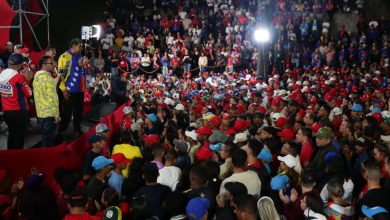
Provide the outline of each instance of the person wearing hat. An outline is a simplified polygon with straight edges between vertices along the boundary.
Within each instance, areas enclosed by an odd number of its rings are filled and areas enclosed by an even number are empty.
[[[64,107],[63,111],[61,115],[61,124],[59,130],[61,132],[65,132],[71,120],[73,114],[73,131],[82,134],[81,123],[84,103],[85,77],[86,71],[85,67],[88,62],[87,58],[81,56],[81,52],[82,48],[80,39],[72,39],[70,43],[70,49],[61,55],[58,61],[58,68],[60,73],[64,73],[61,78],[62,78],[61,82],[59,87],[62,92],[64,100]]]
[[[194,130],[188,131],[190,130],[185,131],[185,134],[187,142],[189,143],[189,147],[188,154],[191,160],[192,165],[194,163],[195,163],[196,158],[196,154],[199,149],[201,145],[197,140],[197,136],[195,128],[191,128]]]
[[[101,136],[104,141],[105,139],[105,145],[102,151],[104,156],[109,157],[110,157],[111,153],[110,146],[108,145],[109,139],[109,130],[107,125],[103,123],[99,123],[95,128],[96,135]]]
[[[197,135],[197,140],[201,143],[201,147],[199,149],[196,153],[196,157],[197,161],[201,161],[205,160],[210,159],[213,154],[209,147],[208,137],[212,134],[212,129],[208,126],[202,126],[195,131]]]
[[[130,131],[131,127],[131,126],[134,122],[134,113],[131,107],[129,106],[125,106],[123,109],[124,116],[123,117],[121,123],[121,130],[124,131]]]
[[[53,143],[57,129],[57,125],[58,125],[60,121],[59,110],[59,102],[56,85],[60,77],[53,78],[51,74],[54,69],[54,62],[52,57],[48,56],[42,56],[39,61],[40,71],[36,72],[34,76],[33,84],[34,92],[34,99],[38,121],[39,126],[40,125],[42,136],[41,146],[46,147],[53,146]]]
[[[180,168],[181,170],[185,169],[190,168],[191,164],[191,160],[188,154],[189,148],[189,143],[183,140],[180,140],[174,139],[173,143],[175,147],[175,150],[178,154],[176,161],[174,164],[175,166]]]
[[[122,171],[125,170],[131,161],[125,157],[123,153],[116,153],[111,156],[111,158],[114,162],[115,167],[111,174],[108,180],[108,185],[114,189],[118,194],[120,199],[122,195],[122,185],[124,177]]]
[[[115,161],[112,159],[107,159],[106,157],[102,156],[97,156],[92,162],[92,167],[95,169],[96,173],[94,176],[92,176],[88,183],[86,188],[88,192],[88,196],[95,204],[95,200],[98,204],[101,204],[102,193],[107,187],[108,186],[107,181],[108,176],[112,169],[112,165]]]
[[[0,89],[2,108],[4,115],[4,120],[8,127],[8,136],[7,143],[8,149],[23,149],[24,145],[25,134],[29,117],[28,114],[28,107],[27,98],[32,97],[32,91],[28,84],[32,77],[32,76],[27,69],[22,70],[23,58],[21,54],[11,54],[8,60],[8,68],[4,70],[0,73]]]
[[[183,104],[180,103],[176,105],[173,111],[173,120],[175,120],[177,125],[178,129],[180,129],[183,131],[188,127],[190,123],[190,119],[188,115],[185,111],[185,108]]]
[[[207,220],[208,218],[208,209],[210,205],[210,201],[206,198],[202,197],[197,197],[192,199],[188,202],[188,203],[186,207],[186,215],[189,220]]]
[[[89,180],[91,176],[95,174],[95,170],[92,166],[92,161],[97,157],[102,155],[102,150],[105,145],[105,141],[99,136],[95,134],[88,139],[89,144],[93,147],[88,151],[87,151],[84,157],[83,167],[82,170],[83,176],[83,180]]]
[[[314,158],[308,167],[312,168],[316,171],[318,183],[321,188],[327,182],[328,178],[332,175],[339,175],[343,176],[346,172],[345,163],[341,156],[339,151],[332,145],[331,141],[333,137],[333,133],[330,128],[325,127],[321,127],[318,132],[313,135],[316,139],[316,143],[318,148],[318,151]]]
[[[233,174],[229,177],[222,181],[220,188],[220,192],[218,193],[222,194],[226,192],[225,184],[229,182],[239,182],[243,183],[246,187],[248,191],[248,193],[257,197],[260,195],[261,187],[261,183],[257,173],[251,170],[247,170],[247,155],[245,151],[241,149],[233,153],[232,158]]]
[[[122,211],[119,207],[115,206],[110,206],[110,207],[106,209],[103,216],[103,220],[122,220]]]
[[[70,195],[69,201],[68,199],[69,214],[67,214],[64,218],[64,220],[85,219],[94,220],[98,220],[102,219],[100,217],[92,216],[89,214],[87,210],[89,201],[87,192],[85,190],[77,189]]]
[[[145,134],[148,135],[153,134],[157,135],[159,134],[159,130],[157,126],[157,125],[159,121],[157,116],[153,113],[146,115],[145,122]]]
[[[181,169],[177,167],[174,165],[176,161],[177,157],[177,155],[176,151],[172,150],[168,150],[166,154],[165,155],[165,165],[163,168],[159,169],[159,175],[157,179],[157,182],[163,185],[170,187],[173,192],[176,188],[176,186],[179,182],[181,175]]]

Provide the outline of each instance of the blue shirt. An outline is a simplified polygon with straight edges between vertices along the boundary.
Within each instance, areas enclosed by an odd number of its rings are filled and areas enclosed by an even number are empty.
[[[108,185],[114,189],[119,195],[119,198],[121,198],[121,193],[123,180],[124,178],[122,174],[119,174],[112,170],[111,175],[108,181]]]

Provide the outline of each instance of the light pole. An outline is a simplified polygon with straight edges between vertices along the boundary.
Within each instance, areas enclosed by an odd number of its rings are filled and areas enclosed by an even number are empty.
[[[256,69],[257,77],[263,76],[263,80],[266,82],[268,81],[267,66],[267,64],[265,54],[265,44],[270,41],[271,36],[269,30],[265,28],[259,28],[254,31],[254,38],[257,43],[258,43],[258,48],[257,67]],[[261,75],[260,73],[262,69],[263,73]],[[261,46],[261,50],[260,52],[260,48]]]

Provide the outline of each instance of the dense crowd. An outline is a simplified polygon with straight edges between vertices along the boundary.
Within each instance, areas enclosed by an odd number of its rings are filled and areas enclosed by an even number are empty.
[[[82,110],[83,96],[89,88],[93,104],[111,101],[124,106],[120,134],[113,134],[105,123],[98,124],[89,140],[91,148],[85,155],[82,169],[76,172],[61,168],[56,171],[55,181],[49,190],[43,183],[45,175],[34,168],[30,176],[10,186],[7,180],[7,171],[0,171],[0,209],[3,219],[11,219],[13,215],[23,219],[254,219],[270,220],[289,219],[389,219],[390,203],[390,145],[389,24],[384,18],[377,20],[365,18],[362,1],[301,1],[297,0],[261,1],[190,1],[166,0],[153,2],[154,10],[150,16],[143,16],[144,9],[148,7],[143,1],[108,1],[103,23],[104,35],[98,42],[92,42],[86,58],[81,56],[81,41],[72,39],[69,51],[59,56],[58,65],[59,72],[55,77],[54,85],[59,81],[60,100],[53,103],[58,106],[63,98],[68,124],[74,109]],[[268,80],[255,72],[258,53],[252,34],[255,28],[270,20],[273,40],[267,50]],[[46,118],[38,108],[49,104],[43,101],[37,76],[53,71],[54,50],[50,50],[40,61],[39,68],[45,71],[34,74],[33,89],[39,119]],[[357,33],[350,33],[342,26],[336,32],[331,25],[332,16],[339,11],[358,13]],[[8,61],[10,68],[20,67],[27,57],[25,48],[12,54],[13,45],[9,44]],[[57,107],[53,109],[52,121],[60,123],[59,129],[66,130],[67,124],[62,125],[63,114]],[[4,93],[5,86],[0,86],[3,106],[7,97]],[[0,84],[4,73],[12,72],[8,69],[0,73]],[[31,75],[26,71],[22,73],[26,80]],[[81,114],[77,113],[76,121],[81,120]]]

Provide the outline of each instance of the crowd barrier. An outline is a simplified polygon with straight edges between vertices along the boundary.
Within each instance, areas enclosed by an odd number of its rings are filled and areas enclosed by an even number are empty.
[[[68,170],[76,171],[81,169],[83,162],[84,155],[90,148],[90,144],[88,143],[88,139],[95,131],[95,125],[90,128],[89,130],[69,144],[65,143],[60,145],[46,148],[36,148],[21,150],[4,150],[0,151],[0,169],[5,169],[12,182],[25,177],[31,174],[31,168],[36,168],[45,175],[45,184],[50,185],[53,183],[55,170],[62,167]],[[110,134],[110,142],[113,135],[119,132],[121,120],[123,116],[123,110],[124,106],[122,106],[109,115],[104,116],[101,122],[107,124]]]

